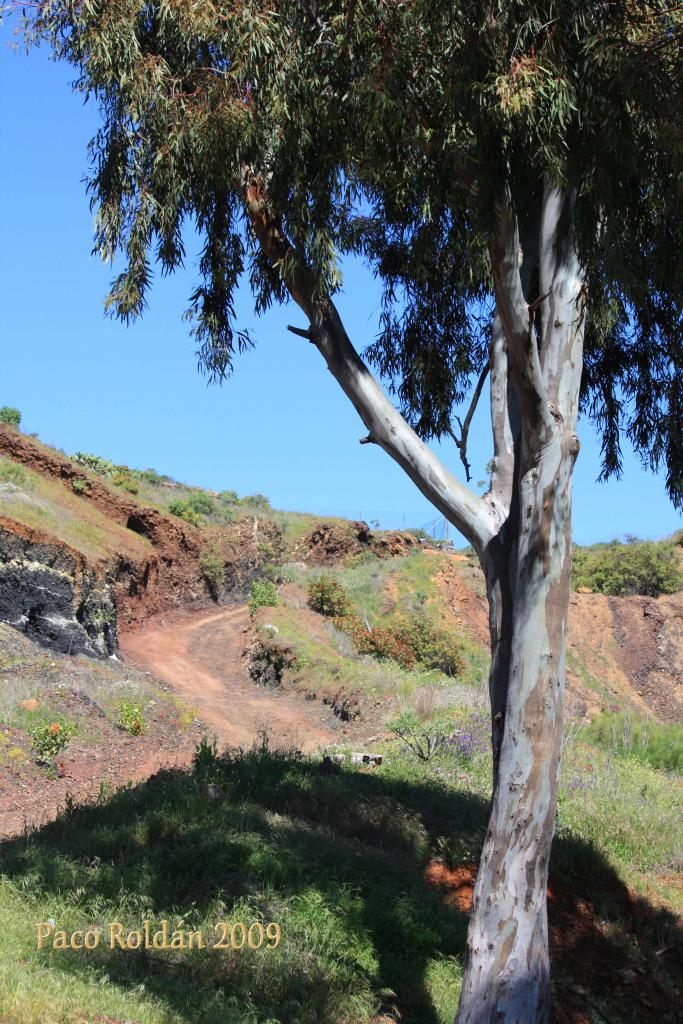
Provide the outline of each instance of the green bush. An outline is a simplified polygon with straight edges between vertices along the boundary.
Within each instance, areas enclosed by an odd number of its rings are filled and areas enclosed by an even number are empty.
[[[168,508],[168,512],[172,515],[194,526],[200,527],[206,524],[203,516],[190,506],[188,502],[178,499],[169,503]]]
[[[254,581],[251,585],[248,603],[249,608],[252,613],[258,608],[263,607],[276,607],[278,603],[277,586],[270,580],[261,579]]]
[[[218,547],[215,543],[210,543],[205,546],[200,555],[200,565],[204,576],[211,590],[215,594],[219,585],[223,581],[225,569],[224,560]]]
[[[422,761],[427,761],[442,749],[449,738],[450,730],[446,723],[425,723],[413,712],[404,712],[395,719],[390,725],[391,732],[403,741],[416,757]]]
[[[76,452],[71,457],[72,461],[103,477],[108,477],[112,476],[117,468],[112,462],[99,456],[81,452]]]
[[[427,669],[437,669],[452,676],[458,675],[462,671],[464,663],[461,645],[454,633],[435,624],[422,612],[416,612],[398,627],[399,636],[413,652],[416,662]]]
[[[674,592],[683,588],[683,577],[678,566],[674,542],[670,541],[634,541],[624,544],[618,542],[586,548],[575,547],[573,552],[572,584],[575,589],[582,586],[597,592],[612,596],[635,594],[651,596]]]
[[[637,717],[631,714],[604,712],[582,730],[581,737],[588,742],[595,743],[619,754],[632,756],[639,761],[668,772],[683,773],[683,728],[675,723],[661,724],[650,719]]]
[[[215,736],[211,742],[204,735],[194,750],[192,762],[192,769],[195,780],[201,785],[216,783],[221,780],[222,770],[222,763],[218,753],[217,740]]]
[[[261,509],[270,509],[270,502],[268,498],[261,494],[255,494],[253,495],[246,496],[240,500],[241,504]]]
[[[321,574],[320,576],[309,581],[307,589],[309,606],[318,613],[326,616],[339,617],[345,617],[351,613],[351,605],[349,599],[342,585],[332,576],[328,574]]]
[[[112,481],[113,485],[121,488],[132,494],[137,494],[139,491],[139,487],[137,482],[129,473],[118,470],[114,474]]]
[[[121,701],[118,706],[118,724],[121,729],[129,734],[138,736],[143,734],[147,728],[147,724],[140,706],[131,702]]]
[[[137,476],[141,479],[153,485],[158,485],[170,481],[170,477],[160,474],[152,468],[148,468],[144,470],[135,471]]]
[[[216,510],[215,502],[206,494],[202,492],[194,492],[187,498],[187,504],[198,514],[204,516],[212,515]]]
[[[240,499],[236,491],[232,490],[228,490],[221,492],[219,497],[221,501],[231,505],[236,505],[240,503]]]
[[[19,430],[21,420],[21,412],[16,408],[5,406],[0,408],[0,422],[4,423]]]
[[[85,495],[90,491],[91,487],[89,481],[78,478],[72,479],[72,488],[73,492],[79,495]]]
[[[33,726],[28,730],[32,740],[32,750],[38,760],[42,762],[48,762],[63,750],[76,731],[71,723],[61,720],[46,722]]]

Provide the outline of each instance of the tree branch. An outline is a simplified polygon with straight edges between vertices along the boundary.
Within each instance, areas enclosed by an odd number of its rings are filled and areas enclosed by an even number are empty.
[[[490,373],[490,411],[493,442],[493,462],[490,485],[490,495],[503,518],[510,510],[514,476],[515,442],[521,428],[516,395],[508,370],[507,342],[500,317],[495,315],[489,351]]]
[[[551,411],[566,421],[574,424],[578,410],[578,394],[581,369],[581,356],[586,292],[585,277],[580,266],[576,250],[573,212],[575,197],[547,182],[544,190],[540,231],[539,272],[540,289],[543,293],[541,304],[541,342],[540,359],[546,382]]]
[[[459,530],[483,557],[484,550],[499,526],[493,507],[456,479],[418,436],[389,400],[351,343],[332,300],[319,303],[314,302],[313,280],[286,238],[275,215],[270,209],[259,179],[254,175],[248,175],[245,189],[245,208],[256,237],[269,261],[277,265],[289,293],[311,322],[310,338],[322,354],[330,371],[354,406],[365,425],[372,441],[384,449],[403,469],[429,501]]]
[[[528,439],[552,428],[552,419],[548,406],[540,359],[533,328],[533,310],[527,305],[520,272],[520,243],[517,217],[512,205],[510,193],[508,189],[499,207],[499,234],[492,248],[492,264],[497,314],[500,318],[506,339],[509,367],[518,397],[524,432]]]
[[[470,464],[467,459],[467,444],[469,431],[473,416],[480,398],[486,378],[489,372],[489,364],[487,363],[482,370],[475,388],[471,402],[467,413],[464,422],[458,418],[458,423],[460,427],[460,435],[459,439],[451,427],[449,433],[459,450],[461,460],[465,469],[467,482],[471,481]]]
[[[315,337],[315,332],[310,328],[306,329],[298,328],[292,325],[288,325],[287,330],[292,333],[298,336],[306,339],[314,343]]]

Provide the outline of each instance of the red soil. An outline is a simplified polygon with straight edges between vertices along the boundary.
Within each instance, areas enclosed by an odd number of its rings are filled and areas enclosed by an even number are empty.
[[[675,949],[681,942],[681,924],[671,914],[653,906],[630,890],[615,875],[607,874],[596,882],[590,896],[581,892],[581,885],[572,886],[552,876],[548,888],[548,912],[550,949],[553,975],[552,1024],[590,1024],[599,1019],[611,1022],[593,1003],[605,1000],[619,1004],[630,1001],[637,1002],[637,1020],[654,1024],[674,1024],[683,984],[683,967]],[[425,870],[425,879],[441,892],[445,903],[466,916],[470,912],[477,867],[471,864],[449,869],[442,862],[432,861]],[[654,968],[639,955],[639,947],[647,933],[662,937],[659,964]],[[618,922],[616,927],[600,917],[594,904],[597,900],[610,902],[612,921]]]

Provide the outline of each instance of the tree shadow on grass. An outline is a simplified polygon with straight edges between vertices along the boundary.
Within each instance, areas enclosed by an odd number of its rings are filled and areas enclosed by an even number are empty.
[[[0,846],[0,869],[44,903],[54,897],[62,905],[78,905],[79,928],[90,922],[95,907],[103,925],[114,916],[133,929],[145,919],[186,915],[188,927],[211,924],[238,905],[242,917],[280,921],[285,941],[277,953],[159,953],[100,949],[93,954],[35,952],[42,962],[67,973],[104,972],[123,988],[144,989],[191,1024],[280,1020],[285,1024],[330,1024],[396,1008],[403,1022],[437,1024],[452,1017],[454,995],[434,997],[425,975],[447,957],[457,961],[447,969],[454,974],[465,947],[466,912],[432,885],[424,873],[436,850],[447,852],[453,862],[476,859],[483,837],[489,807],[479,796],[447,788],[434,781],[329,769],[317,762],[262,750],[219,762],[212,770],[226,797],[215,802],[187,772],[165,772],[98,805],[76,808],[41,830]],[[555,941],[558,981],[557,1022],[579,1022],[589,999],[575,991],[586,972],[581,946],[599,950],[596,965],[609,956],[630,960],[623,930],[608,938],[578,906],[597,879],[613,901],[615,921],[623,913],[625,889],[596,850],[575,839],[560,838],[555,860],[572,882],[551,887],[551,903],[569,938]],[[614,1003],[614,990],[603,984],[595,998],[599,1012],[607,1013]],[[644,1008],[640,1016],[605,1018],[612,1024],[623,1019],[646,1023],[667,1018],[648,1016]],[[657,982],[654,1005],[661,1009],[667,995],[665,979]]]

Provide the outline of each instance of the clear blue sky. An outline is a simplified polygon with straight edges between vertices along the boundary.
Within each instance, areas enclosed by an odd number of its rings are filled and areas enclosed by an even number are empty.
[[[305,326],[301,313],[291,305],[255,320],[246,287],[237,306],[244,326],[252,327],[258,346],[237,360],[235,375],[223,386],[209,386],[197,371],[193,345],[181,316],[196,279],[196,253],[188,253],[187,269],[171,278],[157,278],[144,319],[129,328],[105,318],[102,306],[112,271],[92,255],[92,219],[81,179],[87,168],[86,144],[98,126],[97,110],[70,90],[71,69],[48,62],[42,50],[27,56],[7,48],[8,27],[0,28],[0,191],[2,210],[0,337],[0,405],[15,405],[23,414],[22,427],[69,453],[84,449],[139,468],[153,467],[179,480],[211,488],[266,493],[276,507],[379,520],[384,527],[424,525],[437,514],[383,451],[357,443],[365,431],[358,417],[325,368],[314,347],[286,332],[287,323]],[[582,544],[632,533],[645,537],[659,537],[680,527],[680,518],[666,497],[663,481],[644,472],[627,451],[624,481],[598,485],[599,445],[588,422],[580,426],[582,448],[575,475],[575,538]],[[351,337],[361,350],[375,336],[379,297],[373,278],[356,262],[345,265],[345,293],[338,302]],[[482,478],[490,453],[487,411],[483,402],[472,427],[470,460],[476,480]],[[461,471],[453,445],[443,445],[442,456],[457,474]]]

